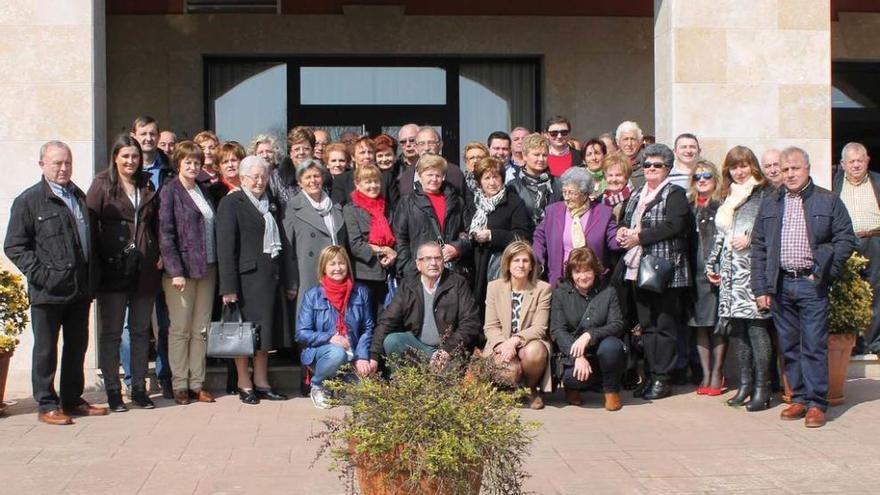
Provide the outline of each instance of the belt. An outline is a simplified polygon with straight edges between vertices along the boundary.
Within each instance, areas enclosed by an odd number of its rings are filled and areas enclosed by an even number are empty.
[[[781,269],[783,276],[790,278],[805,278],[810,276],[813,274],[811,268],[802,268],[798,269]]]

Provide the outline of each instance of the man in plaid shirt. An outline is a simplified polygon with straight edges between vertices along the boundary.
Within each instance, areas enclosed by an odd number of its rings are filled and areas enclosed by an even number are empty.
[[[855,248],[856,241],[849,213],[840,199],[829,191],[814,184],[809,176],[810,166],[808,154],[800,148],[790,147],[781,152],[783,187],[764,198],[752,235],[752,262],[751,285],[759,309],[772,311],[773,320],[778,332],[786,377],[792,389],[792,405],[781,412],[781,420],[795,420],[805,418],[805,426],[812,428],[824,426],[828,387],[827,349],[828,289]]]

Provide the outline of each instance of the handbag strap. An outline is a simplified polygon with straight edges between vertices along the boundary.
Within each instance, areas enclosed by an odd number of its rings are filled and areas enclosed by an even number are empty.
[[[221,319],[225,323],[232,323],[236,322],[240,324],[243,323],[243,320],[240,309],[237,303],[233,302],[223,305]]]

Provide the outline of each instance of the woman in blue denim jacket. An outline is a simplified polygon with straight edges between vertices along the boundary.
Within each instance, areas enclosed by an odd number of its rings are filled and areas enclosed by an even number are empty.
[[[327,393],[323,386],[323,380],[334,377],[343,365],[352,362],[358,375],[367,377],[378,369],[378,361],[370,359],[369,353],[374,327],[374,317],[367,287],[353,282],[350,259],[342,246],[328,246],[320,252],[317,272],[320,276],[320,283],[307,291],[303,298],[296,324],[295,339],[302,347],[301,364],[312,368],[311,398],[316,408],[329,408]]]

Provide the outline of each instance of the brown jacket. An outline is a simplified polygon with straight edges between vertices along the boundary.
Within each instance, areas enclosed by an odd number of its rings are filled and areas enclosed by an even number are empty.
[[[536,285],[531,285],[525,290],[520,311],[520,328],[517,335],[523,339],[523,345],[535,340],[540,341],[547,348],[548,356],[553,352],[548,333],[552,290],[550,285],[543,281],[538,281]],[[487,342],[482,354],[487,357],[493,355],[495,347],[512,336],[512,304],[510,283],[500,278],[489,283],[487,287],[484,333]],[[550,363],[548,359],[542,387],[548,392],[551,388]]]
[[[89,208],[94,214],[96,219],[96,250],[100,263],[101,274],[98,292],[134,292],[144,295],[157,293],[160,287],[160,271],[157,267],[159,256],[158,229],[158,197],[148,180],[139,190],[139,200],[137,229],[135,233],[135,208],[121,186],[114,188],[110,181],[109,174],[106,170],[97,174],[88,192],[86,200]],[[122,262],[125,250],[132,242],[140,256],[140,269],[136,278],[126,277]]]

